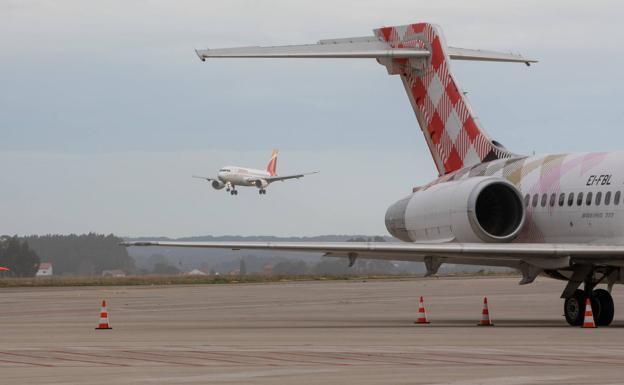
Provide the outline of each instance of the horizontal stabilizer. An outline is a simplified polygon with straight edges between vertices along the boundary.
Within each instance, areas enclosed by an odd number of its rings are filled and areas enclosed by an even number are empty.
[[[511,62],[524,63],[528,65],[531,63],[537,63],[537,60],[525,58],[518,54],[504,53],[492,51],[469,49],[452,47],[448,47],[447,51],[451,59],[458,60],[483,61],[506,62]]]
[[[373,41],[343,41],[342,39],[334,41],[336,43],[329,43],[322,41],[316,44],[257,47],[247,47],[212,49],[196,50],[198,57],[203,61],[207,58],[420,58],[429,56],[429,51],[420,49],[402,48],[393,49],[383,42],[377,40]]]
[[[195,50],[202,61],[208,58],[398,58],[426,58],[430,56],[430,50],[418,48],[393,48],[387,43],[373,36],[357,37],[321,40],[315,44],[275,46],[256,46]],[[451,59],[462,60],[533,63],[537,60],[525,58],[520,55],[490,51],[448,47],[448,52]]]

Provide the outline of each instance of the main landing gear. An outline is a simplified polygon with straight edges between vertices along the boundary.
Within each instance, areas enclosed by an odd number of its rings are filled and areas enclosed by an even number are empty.
[[[260,189],[259,192],[260,195],[264,195],[266,194],[266,190],[264,189]]]
[[[589,297],[596,326],[606,326],[610,325],[614,317],[614,302],[610,292],[604,289],[593,289],[602,279],[597,281],[593,279],[594,276],[593,271],[584,279],[584,290],[576,289],[571,296],[565,299],[564,304],[564,314],[567,322],[573,326],[579,326],[583,324],[586,304],[586,299]]]
[[[238,195],[238,191],[236,189],[232,189],[230,192],[230,193],[232,196],[237,195]]]

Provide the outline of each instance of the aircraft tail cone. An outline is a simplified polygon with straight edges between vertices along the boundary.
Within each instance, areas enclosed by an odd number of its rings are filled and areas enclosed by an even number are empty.
[[[481,321],[476,325],[480,326],[494,326],[490,319],[488,305],[487,297],[484,297],[482,315]]]
[[[586,300],[585,312],[584,321],[582,327],[583,328],[596,328],[596,325],[594,321],[593,313],[590,300],[588,297]]]
[[[99,330],[107,330],[112,329],[109,324],[107,308],[105,300],[102,300],[99,325],[94,329]]]
[[[430,323],[427,318],[425,309],[423,297],[421,295],[419,302],[418,319],[413,323],[418,324],[428,324]]]

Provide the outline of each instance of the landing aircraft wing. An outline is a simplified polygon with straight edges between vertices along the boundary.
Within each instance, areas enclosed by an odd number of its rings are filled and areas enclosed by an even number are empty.
[[[297,174],[286,175],[263,177],[260,178],[256,177],[250,177],[246,179],[248,182],[253,183],[257,181],[265,181],[269,183],[271,183],[277,181],[283,181],[291,179],[298,179],[304,177],[304,176],[318,173],[318,171],[314,171],[314,172],[303,173]]]
[[[203,179],[210,182],[211,181],[215,180],[217,179],[213,178],[201,176],[192,175],[192,178]]]
[[[278,181],[282,181],[292,179],[298,179],[304,177],[304,176],[318,173],[318,171],[313,171],[315,172],[310,172],[298,174],[275,176],[264,178],[263,179],[270,183],[273,182]]]

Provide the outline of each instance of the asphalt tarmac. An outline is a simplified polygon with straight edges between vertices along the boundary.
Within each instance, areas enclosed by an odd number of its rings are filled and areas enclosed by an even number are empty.
[[[0,384],[381,384],[620,384],[624,382],[624,288],[614,287],[616,314],[613,326],[596,329],[569,328],[562,315],[562,301],[559,297],[565,283],[543,278],[531,285],[519,286],[516,278],[434,278],[429,279],[309,282],[225,285],[2,289],[0,301]],[[101,299],[107,299],[112,330],[94,330],[99,320],[99,307]],[[485,294],[488,298],[494,327],[477,327]],[[430,325],[415,325],[419,295],[424,296]]]

